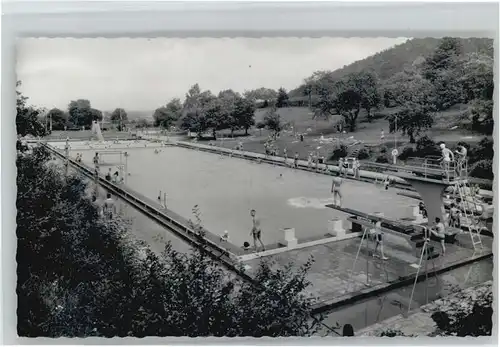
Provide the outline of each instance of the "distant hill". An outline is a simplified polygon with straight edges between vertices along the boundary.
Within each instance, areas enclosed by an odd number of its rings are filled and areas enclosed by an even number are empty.
[[[437,47],[440,41],[438,38],[419,38],[415,39],[411,39],[405,42],[366,58],[345,66],[332,72],[332,77],[340,79],[351,73],[359,72],[365,70],[370,70],[376,73],[382,82],[383,81],[402,71],[413,64],[421,61],[432,53]],[[481,38],[470,38],[466,39],[461,39],[464,54],[475,52],[485,51],[492,52],[493,39]],[[296,97],[304,95],[304,86],[302,85],[288,93],[290,97]]]

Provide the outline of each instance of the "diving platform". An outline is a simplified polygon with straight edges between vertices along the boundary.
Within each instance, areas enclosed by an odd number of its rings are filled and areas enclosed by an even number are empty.
[[[439,157],[428,157],[424,158],[410,158],[409,165],[399,166],[394,166],[391,171],[385,173],[393,176],[403,179],[417,191],[424,203],[427,213],[429,222],[433,223],[435,218],[439,218],[443,223],[446,221],[446,211],[443,196],[446,190],[449,186],[464,185],[468,183],[467,174],[467,161],[460,166],[453,162],[448,163],[447,167],[444,167]]]

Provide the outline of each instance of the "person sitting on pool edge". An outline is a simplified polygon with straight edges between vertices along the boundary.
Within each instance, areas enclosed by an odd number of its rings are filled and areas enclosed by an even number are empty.
[[[252,217],[252,221],[253,227],[252,225],[251,235],[253,236],[254,248],[256,253],[257,251],[257,241],[260,242],[263,251],[265,251],[265,247],[261,239],[261,233],[260,220],[256,217],[256,213],[255,209],[252,209],[250,213]]]
[[[220,236],[220,242],[228,242],[229,234],[228,236],[228,232],[226,229],[223,234],[223,235]]]

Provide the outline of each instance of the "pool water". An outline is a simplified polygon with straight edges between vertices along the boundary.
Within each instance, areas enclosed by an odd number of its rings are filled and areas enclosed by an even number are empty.
[[[333,202],[331,191],[331,177],[323,175],[266,164],[261,164],[237,158],[224,157],[216,154],[176,147],[166,147],[156,154],[154,148],[125,148],[130,155],[127,159],[127,186],[156,201],[160,191],[167,194],[167,207],[186,218],[193,218],[192,210],[194,206],[198,205],[203,226],[214,234],[222,234],[226,229],[229,234],[229,241],[238,246],[251,239],[250,233],[252,225],[250,210],[255,209],[261,221],[263,243],[268,244],[282,241],[282,228],[294,228],[298,240],[322,237],[328,232],[328,221],[334,217],[346,217],[344,213],[325,207],[326,204]],[[404,216],[409,205],[414,204],[414,200],[397,194],[396,190],[384,190],[373,184],[351,180],[345,180],[342,186],[343,206],[369,213],[381,212],[390,218],[400,218]],[[72,145],[72,157],[78,152],[83,153],[83,162],[91,166],[94,150],[85,151],[79,146]],[[111,167],[114,172],[120,162],[119,155],[102,155],[104,161],[114,166],[103,166],[101,171]],[[116,151],[112,145],[106,150]]]

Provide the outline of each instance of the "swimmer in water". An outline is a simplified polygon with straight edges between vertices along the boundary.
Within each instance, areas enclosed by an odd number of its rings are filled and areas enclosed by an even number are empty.
[[[341,207],[342,203],[342,195],[340,189],[340,188],[342,184],[342,179],[340,176],[340,172],[337,172],[337,174],[333,179],[332,181],[331,192],[333,195],[333,202],[334,206]],[[338,205],[337,203],[337,196],[339,200],[339,201]]]

